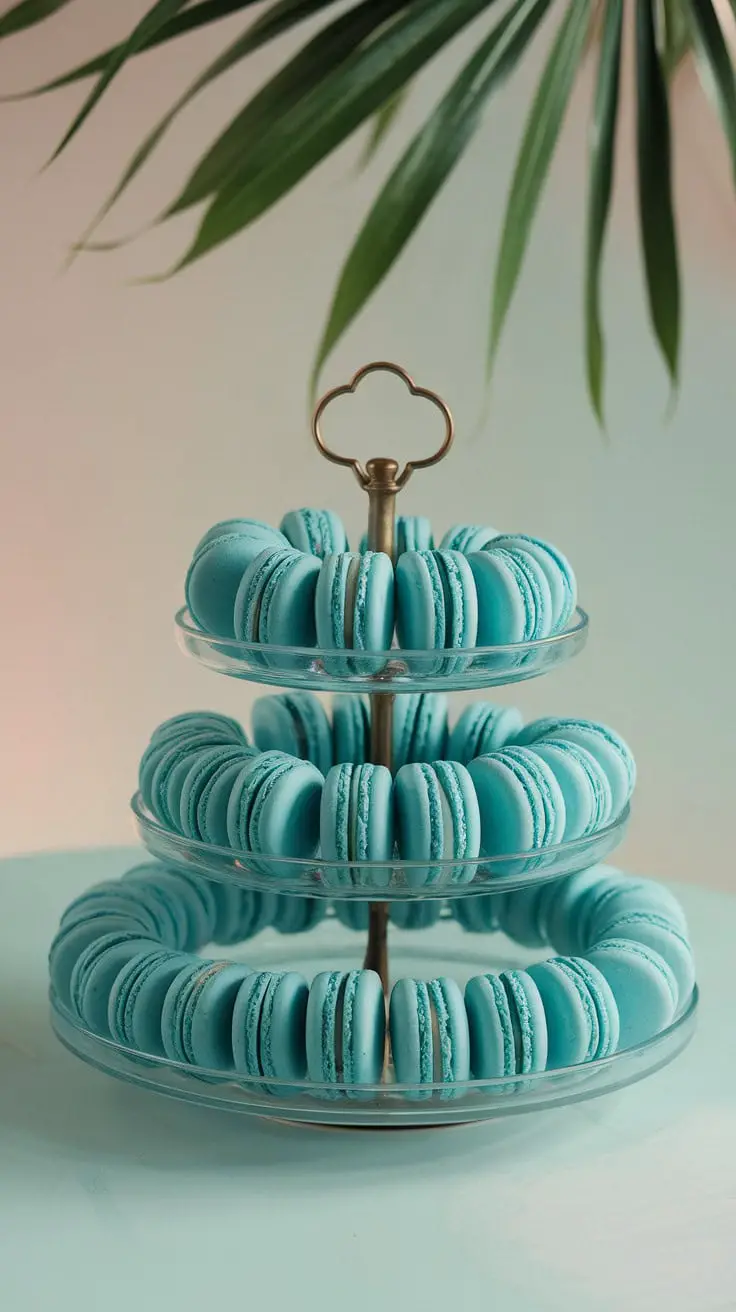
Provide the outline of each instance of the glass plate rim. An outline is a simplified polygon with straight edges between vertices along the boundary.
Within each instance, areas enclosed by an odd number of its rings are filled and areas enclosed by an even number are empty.
[[[577,605],[572,618],[577,620],[559,633],[525,642],[478,647],[419,649],[396,647],[381,651],[288,646],[244,642],[236,638],[220,637],[198,627],[185,604],[176,611],[174,621],[177,631],[188,637],[225,651],[232,658],[242,655],[276,658],[280,656],[314,661],[325,658],[334,660],[337,655],[347,655],[372,661],[382,660],[437,661],[462,657],[471,661],[507,656],[509,658],[551,648],[584,633],[589,628],[589,615],[582,606]],[[346,680],[346,687],[354,687],[353,682]]]
[[[546,1082],[560,1082],[588,1072],[592,1075],[613,1067],[624,1058],[633,1062],[659,1046],[664,1046],[693,1020],[699,1008],[700,990],[696,982],[686,1004],[677,1014],[669,1025],[644,1041],[601,1058],[564,1067],[547,1069],[514,1076],[490,1077],[450,1083],[404,1084],[388,1081],[377,1084],[349,1084],[290,1079],[280,1080],[265,1076],[251,1076],[235,1071],[215,1070],[140,1051],[94,1033],[81,1024],[57,996],[51,985],[48,992],[53,1018],[56,1014],[76,1033],[107,1052],[115,1053],[135,1062],[143,1061],[154,1067],[181,1075],[203,1079],[217,1085],[238,1085],[260,1091],[265,1084],[271,1089],[282,1087],[285,1094],[296,1091],[301,1094],[354,1095],[357,1091],[363,1096],[372,1095],[383,1100],[389,1095],[415,1095],[419,1089],[424,1097],[446,1095],[451,1088],[455,1103],[463,1096],[502,1094],[506,1097],[513,1086],[527,1091]]]
[[[182,835],[161,825],[145,806],[140,790],[136,790],[130,801],[130,808],[137,822],[174,844],[191,848],[196,852],[230,860],[248,858],[253,861],[277,864],[294,871],[310,871],[324,867],[329,870],[351,868],[375,871],[406,871],[431,868],[448,872],[460,866],[471,866],[479,871],[482,867],[532,860],[537,857],[548,859],[556,855],[583,851],[598,840],[614,836],[627,827],[631,813],[631,801],[627,803],[617,817],[589,835],[525,852],[470,858],[442,858],[421,860],[357,861],[286,857],[276,854],[247,852],[228,847],[222,847]],[[470,885],[449,885],[457,890],[480,891]],[[380,900],[381,887],[377,885],[373,891],[380,895],[371,900]],[[337,885],[333,893],[341,895]],[[492,892],[490,888],[483,886],[486,893]]]

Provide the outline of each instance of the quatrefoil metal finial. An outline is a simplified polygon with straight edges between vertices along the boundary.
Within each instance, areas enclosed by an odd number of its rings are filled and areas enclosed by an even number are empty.
[[[316,406],[312,422],[312,432],[316,445],[325,458],[333,463],[352,469],[361,487],[369,491],[374,484],[377,473],[384,480],[388,473],[395,492],[403,488],[415,470],[432,466],[444,458],[451,446],[454,436],[454,422],[449,408],[439,395],[433,391],[419,386],[401,366],[387,361],[376,361],[367,364],[357,371],[349,382],[336,387],[324,394]],[[355,393],[361,382],[369,375],[378,372],[388,372],[400,378],[405,384],[411,395],[428,401],[440,411],[445,421],[445,434],[441,445],[432,455],[407,462],[400,474],[398,462],[385,458],[375,458],[363,466],[358,459],[337,453],[328,446],[322,433],[321,422],[328,405],[338,397]]]

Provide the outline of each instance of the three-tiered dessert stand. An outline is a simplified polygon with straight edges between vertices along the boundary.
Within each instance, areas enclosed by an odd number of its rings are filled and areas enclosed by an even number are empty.
[[[339,886],[328,861],[278,858],[278,888],[271,874],[242,851],[210,845],[175,834],[156,822],[137,793],[131,802],[140,838],[151,853],[171,866],[221,882],[295,896],[369,904],[367,945],[363,964],[379,973],[387,998],[392,974],[431,977],[450,973],[462,984],[474,974],[518,964],[516,949],[497,935],[465,934],[446,909],[448,899],[501,893],[571,874],[602,861],[624,836],[629,807],[606,827],[586,837],[537,851],[476,859],[472,882],[453,883],[456,862],[439,860],[434,883],[417,887],[410,880],[412,862],[352,863],[351,884],[344,884],[345,862],[339,863]],[[641,1045],[583,1065],[511,1077],[412,1087],[398,1085],[388,1064],[380,1086],[354,1086],[306,1081],[283,1084],[145,1055],[88,1032],[62,1007],[52,1004],[53,1027],[64,1044],[89,1064],[130,1082],[192,1102],[267,1117],[325,1125],[388,1128],[467,1123],[585,1099],[629,1084],[663,1067],[683,1049],[694,1030],[698,989],[671,1026]],[[277,648],[211,636],[197,627],[184,609],[175,618],[182,649],[216,672],[256,683],[328,693],[369,694],[371,707],[371,760],[392,768],[392,725],[395,697],[416,692],[478,690],[519,682],[546,673],[581,650],[587,637],[588,617],[579,607],[565,631],[548,638],[515,645],[460,650],[353,652],[336,670],[333,652],[309,648]],[[368,546],[394,556],[395,499],[414,471],[437,464],[452,447],[453,423],[449,409],[436,394],[416,385],[403,369],[386,361],[365,365],[349,383],[325,394],[314,413],[313,436],[323,456],[352,470],[369,498]],[[385,370],[403,379],[412,394],[433,403],[444,417],[444,439],[435,454],[400,467],[394,459],[382,457],[365,462],[335,453],[324,441],[320,420],[334,398],[352,392],[368,374]],[[356,967],[358,934],[330,915],[308,934],[282,936],[269,931],[243,946],[243,956],[253,968],[301,970],[309,979],[320,970]],[[389,962],[389,927],[392,905],[441,898],[446,904],[435,926],[421,931],[392,927]]]

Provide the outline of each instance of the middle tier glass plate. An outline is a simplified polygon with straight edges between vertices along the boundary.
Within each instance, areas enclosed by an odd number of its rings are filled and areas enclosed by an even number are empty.
[[[415,651],[396,647],[384,652],[343,651],[269,646],[213,636],[197,628],[185,607],[176,614],[177,639],[181,648],[211,670],[237,678],[268,685],[326,691],[386,692],[405,693],[410,692],[476,690],[524,681],[547,673],[582,650],[587,638],[589,616],[578,607],[565,630],[557,635],[524,643],[478,648]]]
[[[379,901],[419,898],[442,898],[493,893],[565,876],[603,861],[623,838],[629,821],[629,806],[610,824],[591,835],[537,851],[480,858],[469,861],[440,860],[429,863],[396,860],[389,863],[355,863],[287,858],[264,854],[252,854],[187,838],[162,826],[147,810],[139,792],[130,801],[138,833],[148,851],[169,865],[222,882],[230,882],[243,887],[304,896]]]

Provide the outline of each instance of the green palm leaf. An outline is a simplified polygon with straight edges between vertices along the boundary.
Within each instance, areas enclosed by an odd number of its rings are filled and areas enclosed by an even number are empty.
[[[548,9],[551,0],[517,0],[477,50],[397,164],[373,206],[343,267],[315,361],[312,378],[313,389],[321,367],[331,350],[391,268],[462,155],[478,125],[486,99],[516,65]]]
[[[50,162],[57,158],[74,136],[100,99],[113,79],[122,68],[129,57],[141,49],[145,41],[158,31],[167,20],[171,18],[188,3],[188,0],[159,0],[136,26],[128,39],[119,46],[106,65],[105,69],[51,157]]]
[[[216,22],[238,11],[251,7],[259,0],[202,0],[165,23],[129,57],[143,53],[203,26]],[[15,101],[38,96],[67,86],[104,71],[111,58],[119,52],[121,46],[117,44],[59,77],[25,91],[1,96],[0,101],[4,102]]]
[[[318,33],[251,99],[216,141],[195,169],[179,195],[161,217],[167,219],[206,199],[221,188],[240,168],[249,147],[256,147],[287,116],[294,113],[324,81],[326,76],[333,75],[363,43],[404,7],[403,0],[365,0],[360,4],[343,14]],[[275,8],[279,10],[287,6],[279,4]]]
[[[602,36],[590,140],[590,172],[588,206],[585,296],[585,325],[587,378],[590,397],[599,422],[603,422],[602,400],[604,369],[604,348],[600,315],[600,270],[612,190],[616,123],[618,110],[623,18],[623,0],[607,0]]]
[[[463,28],[488,6],[490,0],[425,0],[422,4],[414,3],[337,68],[325,70],[319,84],[300,103],[270,124],[259,138],[242,139],[236,169],[223,170],[219,191],[206,213],[192,245],[172,272],[187,266],[252,223],[282,197],[380,107]],[[379,0],[369,0],[376,10]]]
[[[368,139],[358,166],[363,169],[372,161],[401,111],[410,92],[410,84],[407,83],[386,102],[376,114],[373,121]]]
[[[72,0],[23,0],[0,16],[0,39],[17,33],[41,22],[68,5]]]
[[[697,59],[705,82],[711,92],[721,119],[730,151],[734,181],[736,185],[736,79],[728,47],[717,15],[711,0],[685,0],[691,19]]]
[[[571,0],[542,75],[527,123],[511,186],[504,219],[493,293],[488,360],[488,370],[490,374],[510,304],[516,287],[535,214],[566,110],[576,73],[584,51],[591,17],[592,0]]]
[[[333,3],[333,0],[280,0],[272,8],[235,40],[189,87],[148,135],[136,152],[113,191],[107,199],[75,249],[85,249],[90,236],[140,171],[178,114],[208,85],[240,61],[285,31]],[[263,97],[260,101],[259,113],[261,118],[273,112],[276,107],[273,97]],[[337,51],[321,42],[320,53],[325,60],[333,60]],[[129,239],[103,243],[93,249],[115,249]],[[351,46],[349,41],[345,53],[349,53]]]
[[[679,357],[680,325],[680,300],[677,246],[672,199],[670,125],[666,83],[656,45],[652,0],[636,0],[636,69],[638,96],[637,119],[637,144],[640,226],[650,313],[654,331],[673,383],[677,381]]]
[[[658,47],[663,68],[668,80],[673,76],[692,47],[692,31],[687,6],[688,0],[659,0],[658,23]]]

